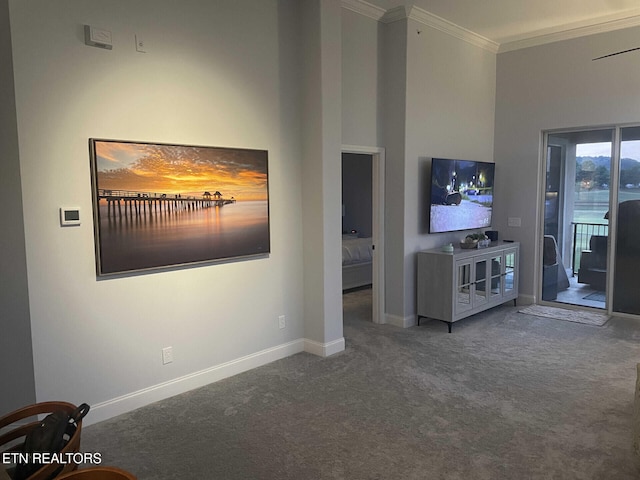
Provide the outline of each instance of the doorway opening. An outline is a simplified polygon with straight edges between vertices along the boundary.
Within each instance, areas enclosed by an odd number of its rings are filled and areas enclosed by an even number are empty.
[[[384,323],[384,164],[384,149],[366,147],[344,146],[342,156],[342,271],[343,293],[348,294],[357,292],[357,295],[350,295],[350,299],[357,297],[360,305],[358,309],[367,308],[369,319],[375,323]],[[347,300],[343,294],[343,306]],[[361,306],[364,299],[366,307]]]

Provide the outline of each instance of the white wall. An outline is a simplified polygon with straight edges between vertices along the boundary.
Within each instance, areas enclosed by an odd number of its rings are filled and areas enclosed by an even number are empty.
[[[381,145],[381,138],[382,108],[380,98],[381,90],[382,63],[380,58],[382,54],[380,47],[383,26],[378,21],[347,9],[342,9],[342,140],[344,145],[353,145],[373,147]]]
[[[521,242],[521,261],[520,294],[533,298],[536,288],[535,276],[538,263],[535,258],[536,242],[539,237],[538,222],[540,207],[539,195],[540,187],[539,169],[541,158],[541,131],[551,129],[608,125],[640,121],[640,97],[638,87],[640,76],[640,55],[636,52],[592,62],[595,57],[637,46],[640,28],[636,27],[628,29],[594,35],[506,53],[498,55],[495,141],[496,183],[494,227],[499,230],[501,238],[511,238]],[[508,217],[522,218],[521,228],[507,227]]]
[[[90,422],[239,370],[301,350],[304,336],[300,116],[298,79],[298,22],[292,2],[283,0],[156,1],[36,0],[28,2],[10,0],[10,6],[30,310],[37,401],[59,399],[93,404]],[[89,137],[264,149],[269,151],[271,235],[272,253],[265,258],[97,281],[95,275],[88,143]],[[83,24],[112,30],[114,46],[112,52],[83,45]],[[82,226],[74,228],[59,227],[58,206],[75,204],[82,209]],[[174,363],[162,366],[161,347],[173,346]],[[134,34],[143,35],[149,53],[135,52]],[[287,329],[279,330],[277,316],[286,315]]]

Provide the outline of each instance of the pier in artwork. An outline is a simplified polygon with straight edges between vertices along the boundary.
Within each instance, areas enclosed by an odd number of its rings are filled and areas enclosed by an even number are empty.
[[[225,198],[218,190],[214,193],[204,192],[201,196],[147,192],[119,190],[99,189],[97,195],[99,201],[107,201],[107,218],[118,218],[138,216],[150,213],[169,213],[187,210],[194,210],[215,207],[220,207],[237,202],[233,197]]]

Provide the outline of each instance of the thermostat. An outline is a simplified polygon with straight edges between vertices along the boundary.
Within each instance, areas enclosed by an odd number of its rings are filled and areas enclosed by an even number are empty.
[[[110,50],[113,48],[112,43],[112,36],[111,31],[99,28],[93,27],[89,25],[84,25],[85,41],[85,45],[92,46]]]
[[[80,208],[76,207],[60,207],[60,220],[61,226],[76,226],[81,224],[80,217]]]

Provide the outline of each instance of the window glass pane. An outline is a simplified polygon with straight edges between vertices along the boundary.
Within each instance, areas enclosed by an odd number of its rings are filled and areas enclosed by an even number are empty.
[[[613,311],[636,314],[640,314],[640,177],[640,127],[629,127],[621,129],[620,162],[620,170],[617,238],[615,256]]]

